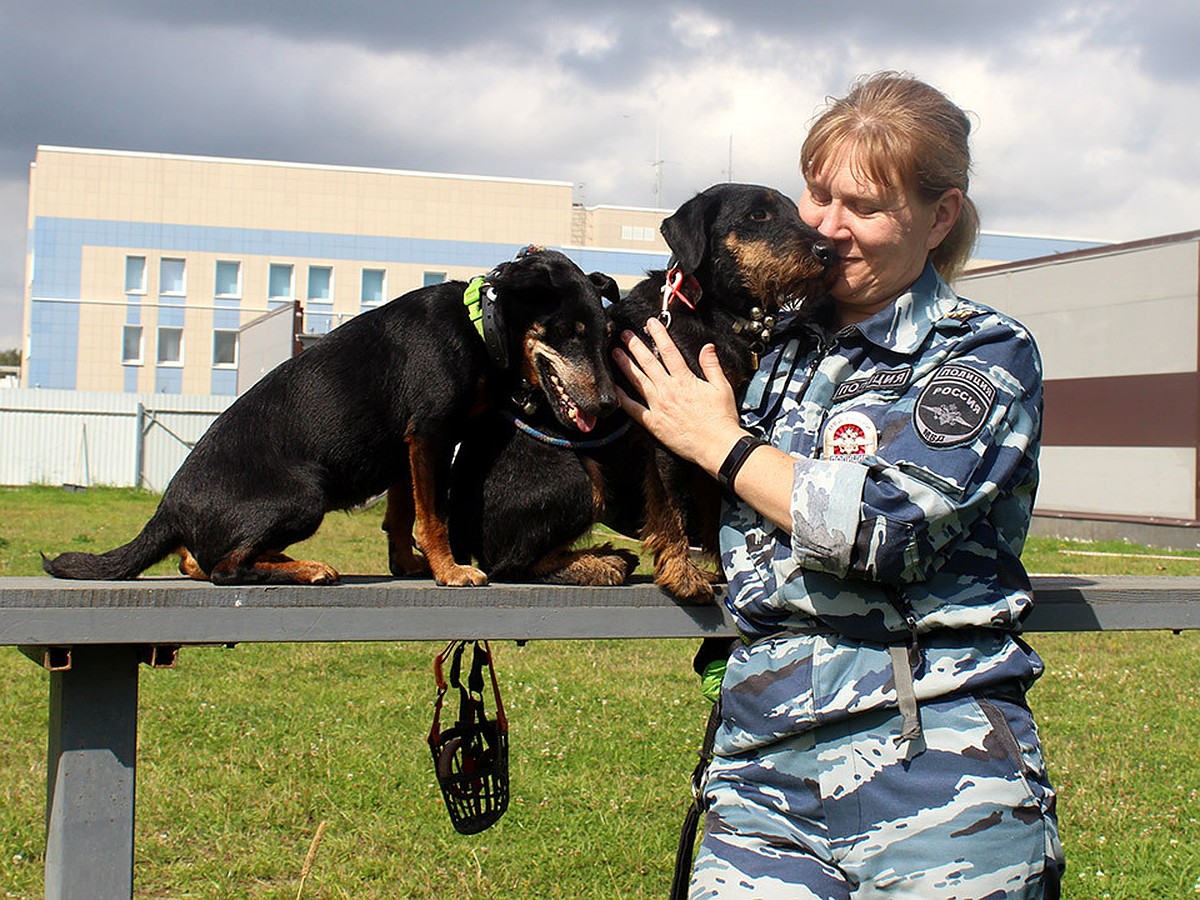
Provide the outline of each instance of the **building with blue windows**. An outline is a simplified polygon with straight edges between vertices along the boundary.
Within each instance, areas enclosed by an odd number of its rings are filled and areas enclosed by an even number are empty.
[[[604,270],[626,289],[669,258],[657,227],[668,211],[610,206],[585,207],[573,201],[573,184],[566,182],[42,146],[31,169],[21,386],[77,390],[231,395],[237,392],[241,332],[249,323],[287,304],[299,308],[302,334],[319,335],[356,314],[422,285],[484,273],[529,243],[562,249],[586,271]],[[979,263],[996,263],[1095,246],[1089,243],[987,234],[975,253]]]

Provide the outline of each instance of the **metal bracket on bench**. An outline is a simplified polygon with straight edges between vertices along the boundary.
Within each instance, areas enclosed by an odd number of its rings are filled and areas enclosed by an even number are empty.
[[[49,672],[56,672],[69,671],[72,667],[72,647],[66,646],[23,645],[18,648],[22,653]]]
[[[138,661],[150,667],[158,669],[168,669],[176,666],[180,645],[139,645],[138,650]]]
[[[66,646],[23,645],[19,648],[22,653],[49,672],[62,672],[71,671],[73,664],[72,647]],[[180,645],[166,645],[148,644],[138,646],[137,657],[139,662],[156,669],[167,669],[176,666]]]

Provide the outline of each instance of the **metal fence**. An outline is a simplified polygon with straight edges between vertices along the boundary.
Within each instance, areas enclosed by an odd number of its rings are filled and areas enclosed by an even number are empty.
[[[140,394],[0,388],[0,484],[106,485],[163,490],[191,448],[216,417],[235,399],[231,396]]]

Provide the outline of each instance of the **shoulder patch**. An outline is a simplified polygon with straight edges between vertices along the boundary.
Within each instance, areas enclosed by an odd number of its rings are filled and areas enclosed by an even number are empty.
[[[920,393],[913,412],[913,424],[923,441],[930,446],[939,448],[959,446],[971,440],[979,434],[996,399],[997,389],[987,377],[975,369],[953,363],[942,366]]]
[[[946,313],[942,318],[956,321],[963,322],[983,314],[985,310],[972,306],[961,304],[954,309]]]

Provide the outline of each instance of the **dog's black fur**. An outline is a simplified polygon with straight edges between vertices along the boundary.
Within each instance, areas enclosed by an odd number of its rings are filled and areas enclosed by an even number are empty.
[[[487,580],[476,568],[457,565],[450,554],[445,515],[451,457],[472,416],[509,402],[514,393],[550,408],[565,431],[591,426],[597,416],[617,406],[606,354],[609,328],[601,297],[616,297],[615,281],[597,272],[588,277],[561,253],[531,248],[486,276],[495,297],[488,319],[494,346],[489,354],[465,307],[463,281],[418,289],[343,324],[300,355],[278,366],[222,413],[196,445],[170,483],[153,517],[132,542],[103,554],[65,553],[43,563],[52,576],[89,579],[129,579],[174,551],[180,553],[184,574],[221,583],[327,583],[338,579],[337,572],[324,563],[291,560],[281,551],[315,533],[327,511],[355,506],[388,489],[396,497],[387,517],[392,568],[408,575],[424,572],[426,563],[439,584],[480,584]],[[413,521],[423,560],[414,555]]]
[[[493,416],[481,421],[461,445],[451,479],[451,540],[458,559],[477,558],[494,580],[543,580],[590,584],[622,583],[630,570],[621,553],[606,547],[593,551],[567,550],[597,520],[624,534],[639,534],[655,561],[655,581],[679,598],[695,602],[711,600],[714,575],[697,567],[690,559],[689,544],[716,552],[720,494],[716,480],[657,445],[636,426],[604,446],[556,446],[529,435],[508,418]],[[698,353],[705,343],[714,343],[724,372],[739,393],[757,368],[757,356],[770,336],[760,331],[785,301],[791,309],[825,294],[837,256],[831,243],[801,221],[795,204],[776,190],[756,185],[720,184],[700,193],[665,220],[660,228],[673,254],[673,267],[691,279],[684,287],[696,302],[694,310],[677,300],[670,305],[669,334],[698,375]],[[651,344],[644,327],[648,318],[661,315],[664,272],[653,272],[608,312],[618,332],[627,328]],[[568,437],[544,416],[528,421],[540,431],[562,439]],[[611,433],[625,416],[606,419],[605,429]]]

